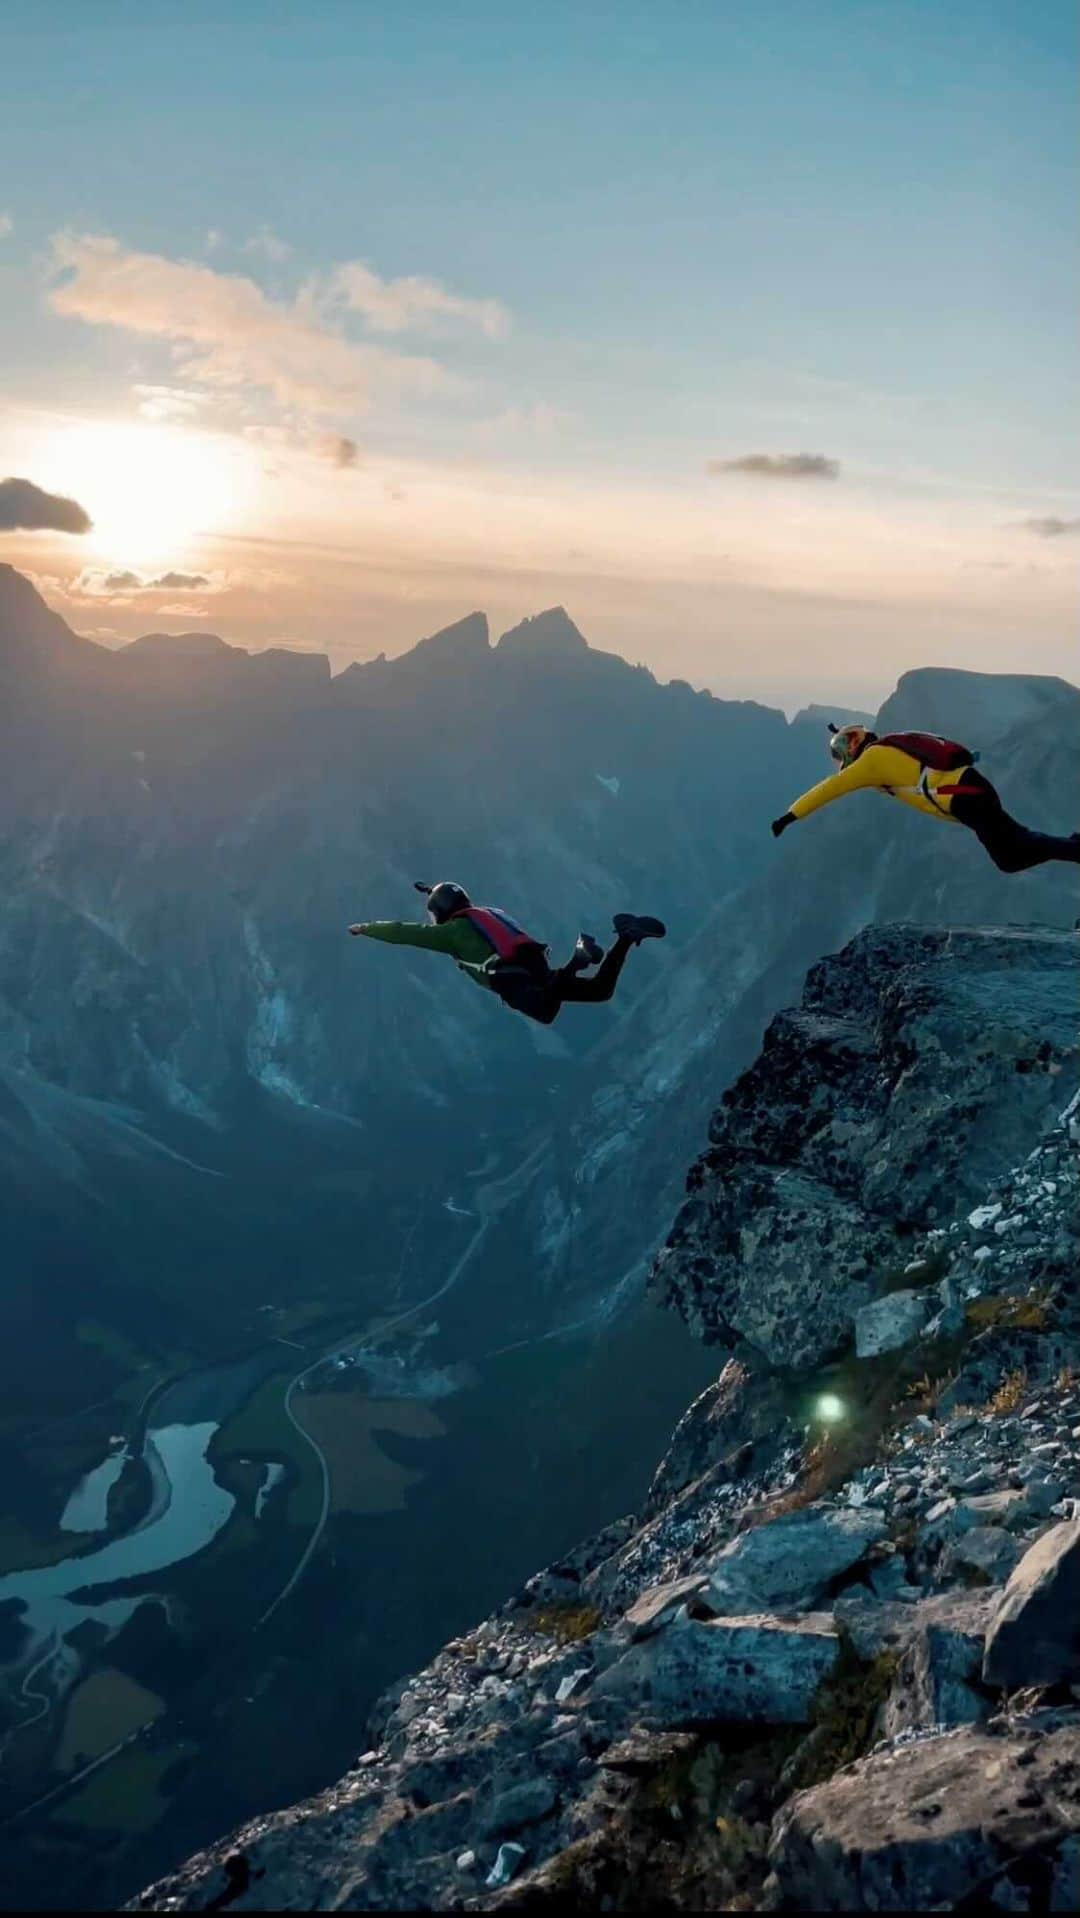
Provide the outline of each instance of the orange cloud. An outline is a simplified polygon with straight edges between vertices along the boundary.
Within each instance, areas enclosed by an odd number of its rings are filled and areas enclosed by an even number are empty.
[[[455,294],[435,280],[413,275],[385,281],[362,261],[342,263],[331,276],[330,291],[349,308],[362,314],[369,326],[378,331],[390,333],[437,328],[440,322],[455,321],[474,327],[490,339],[503,340],[509,331],[510,321],[507,310],[498,300],[470,298]]]
[[[54,261],[69,276],[49,294],[52,307],[61,314],[170,342],[185,378],[213,387],[263,389],[283,406],[321,415],[356,411],[379,390],[427,394],[455,383],[436,361],[350,340],[328,329],[308,296],[290,304],[271,301],[249,277],[218,272],[204,265],[124,249],[110,236],[62,234],[54,239]]]

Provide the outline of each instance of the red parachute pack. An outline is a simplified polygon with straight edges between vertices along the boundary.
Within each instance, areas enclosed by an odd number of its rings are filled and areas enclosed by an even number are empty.
[[[958,742],[931,733],[914,731],[891,733],[880,737],[876,743],[897,748],[919,761],[923,767],[938,771],[954,771],[971,765],[979,758],[977,754]]]

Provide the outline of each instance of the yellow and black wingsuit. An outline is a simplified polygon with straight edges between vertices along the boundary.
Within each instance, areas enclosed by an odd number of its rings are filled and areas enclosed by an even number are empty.
[[[1004,872],[1018,872],[1054,860],[1080,864],[1080,832],[1061,837],[1026,828],[1007,813],[993,785],[974,766],[978,755],[955,741],[934,734],[918,732],[881,735],[854,723],[831,729],[830,751],[840,768],[795,800],[787,812],[772,822],[773,835],[779,837],[790,825],[849,793],[861,790],[877,790],[920,812],[965,825],[974,832],[995,864]]]

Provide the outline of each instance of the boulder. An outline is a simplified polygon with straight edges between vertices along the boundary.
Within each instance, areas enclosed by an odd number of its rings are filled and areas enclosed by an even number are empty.
[[[539,1777],[524,1781],[497,1792],[480,1820],[479,1829],[482,1837],[489,1839],[539,1821],[555,1808],[558,1796],[555,1786],[548,1777]]]
[[[770,1906],[784,1910],[901,1912],[963,1909],[1074,1910],[1076,1902],[1051,1902],[1075,1871],[1075,1837],[1080,1828],[1080,1723],[1052,1721],[1050,1725],[992,1731],[971,1727],[873,1752],[825,1783],[796,1794],[777,1818],[769,1856],[774,1876]],[[1044,1889],[1042,1899],[1031,1898],[1028,1881],[1033,1870]],[[1010,1885],[1010,1866],[1015,1862],[1017,1884]]]
[[[1013,1488],[1003,1488],[999,1490],[965,1497],[958,1507],[959,1522],[964,1527],[1014,1525],[1027,1517],[1030,1509],[1023,1491]]]
[[[1080,1517],[1054,1526],[1030,1547],[1013,1571],[988,1632],[983,1667],[984,1682],[1004,1690],[1074,1681],[1080,1678]]]
[[[1000,1584],[1006,1580],[1016,1564],[1021,1551],[1015,1540],[1000,1527],[979,1525],[963,1533],[948,1547],[945,1557],[945,1569],[969,1575],[976,1583]]]
[[[883,1512],[874,1508],[834,1508],[818,1504],[787,1513],[739,1534],[726,1545],[712,1564],[707,1603],[720,1614],[729,1615],[788,1608],[807,1609],[824,1596],[833,1580],[859,1562],[887,1530]]]
[[[886,1651],[896,1651],[906,1646],[918,1630],[918,1607],[908,1602],[889,1598],[879,1599],[872,1597],[863,1589],[839,1595],[834,1608],[835,1623],[849,1640],[857,1656],[868,1662]]]
[[[1028,1478],[1022,1490],[1018,1495],[1021,1501],[1019,1516],[1021,1521],[1048,1517],[1067,1489],[1064,1481],[1039,1474]]]
[[[580,1694],[592,1674],[591,1667],[586,1666],[577,1668],[561,1679],[556,1688],[554,1703],[561,1707]]]
[[[927,1294],[911,1289],[901,1289],[888,1294],[860,1308],[854,1317],[857,1358],[872,1357],[905,1345],[919,1336],[927,1320]]]
[[[595,1683],[594,1694],[618,1699],[642,1718],[664,1727],[710,1722],[798,1724],[810,1722],[819,1685],[836,1667],[841,1645],[829,1614],[811,1614],[794,1619],[765,1615],[699,1620],[681,1616],[664,1632],[635,1644]]]
[[[984,1597],[973,1595],[969,1600],[952,1598],[949,1606],[933,1612],[929,1606],[915,1608],[922,1620],[902,1653],[891,1692],[883,1711],[882,1732],[888,1739],[905,1732],[979,1722],[989,1715],[988,1701],[973,1688],[972,1681],[978,1682],[990,1608]]]
[[[925,1632],[977,1639],[982,1645],[1000,1593],[989,1591],[951,1591],[923,1598],[917,1602],[875,1601],[859,1591],[840,1595],[834,1609],[835,1622],[861,1660],[871,1660],[884,1651],[903,1653]]]
[[[623,1622],[633,1640],[646,1637],[661,1629],[673,1619],[677,1611],[690,1599],[702,1593],[708,1583],[707,1575],[702,1573],[667,1583],[647,1588],[626,1611]]]

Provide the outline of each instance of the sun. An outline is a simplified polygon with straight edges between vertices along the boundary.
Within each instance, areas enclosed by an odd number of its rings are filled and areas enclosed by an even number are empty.
[[[49,464],[62,479],[60,490],[83,505],[94,523],[81,548],[100,560],[127,567],[150,566],[181,560],[199,537],[220,534],[236,522],[247,491],[247,462],[241,449],[221,436],[184,428],[146,423],[90,421],[68,424],[51,438]]]

